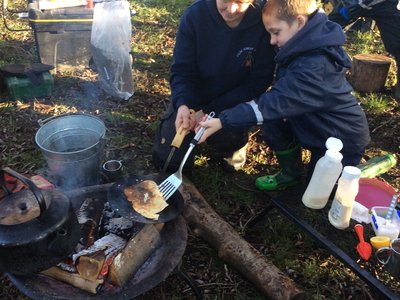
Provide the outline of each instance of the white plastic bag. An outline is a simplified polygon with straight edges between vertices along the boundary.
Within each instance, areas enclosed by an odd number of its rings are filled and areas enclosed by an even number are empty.
[[[133,95],[132,63],[130,54],[131,48],[131,21],[130,10],[128,1],[115,1],[107,2],[97,3],[94,8],[93,20],[91,38],[91,50],[93,59],[99,78],[100,85],[104,91],[113,96],[127,100]]]

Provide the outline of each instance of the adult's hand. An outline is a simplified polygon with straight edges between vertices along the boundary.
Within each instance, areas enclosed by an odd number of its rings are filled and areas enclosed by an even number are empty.
[[[178,130],[181,126],[182,125],[185,130],[189,131],[194,128],[196,124],[196,120],[195,116],[191,111],[186,105],[181,105],[178,109],[176,118],[175,123],[176,131],[178,131]]]
[[[201,127],[205,127],[205,130],[199,141],[199,143],[205,142],[207,138],[222,128],[222,124],[219,118],[213,118],[207,121],[203,121],[199,122],[199,126],[196,128],[196,132]],[[207,116],[206,114],[205,118]]]

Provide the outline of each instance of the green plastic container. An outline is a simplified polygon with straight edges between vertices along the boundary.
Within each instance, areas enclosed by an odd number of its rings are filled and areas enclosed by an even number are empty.
[[[19,99],[26,99],[38,97],[43,97],[51,95],[54,87],[54,81],[52,75],[48,72],[41,73],[43,77],[43,81],[40,85],[35,85],[31,82],[29,78],[22,78],[18,77],[10,76],[5,77],[4,80],[7,90],[9,94],[14,100]]]
[[[394,154],[390,153],[387,154],[382,156],[377,156],[372,158],[365,163],[357,166],[361,171],[361,177],[373,178],[381,174],[385,173],[397,164],[397,160]]]

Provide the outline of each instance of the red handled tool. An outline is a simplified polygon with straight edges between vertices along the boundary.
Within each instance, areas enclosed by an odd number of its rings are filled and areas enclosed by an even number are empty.
[[[360,256],[365,260],[369,260],[370,257],[372,252],[372,248],[370,244],[369,243],[364,241],[364,237],[363,235],[364,229],[363,225],[359,224],[356,224],[354,228],[359,240],[359,242],[356,248]]]

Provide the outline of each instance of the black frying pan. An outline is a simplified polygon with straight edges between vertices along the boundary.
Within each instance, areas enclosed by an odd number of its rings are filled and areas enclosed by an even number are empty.
[[[160,212],[158,220],[149,219],[143,216],[134,210],[130,202],[126,198],[123,191],[127,187],[138,183],[145,180],[153,180],[158,184],[162,182],[162,178],[155,175],[141,175],[139,176],[132,176],[128,178],[122,179],[114,183],[109,189],[107,197],[111,207],[114,210],[122,217],[141,223],[164,223],[173,220],[182,212],[184,203],[182,196],[178,190],[167,201],[168,205],[164,210]]]

